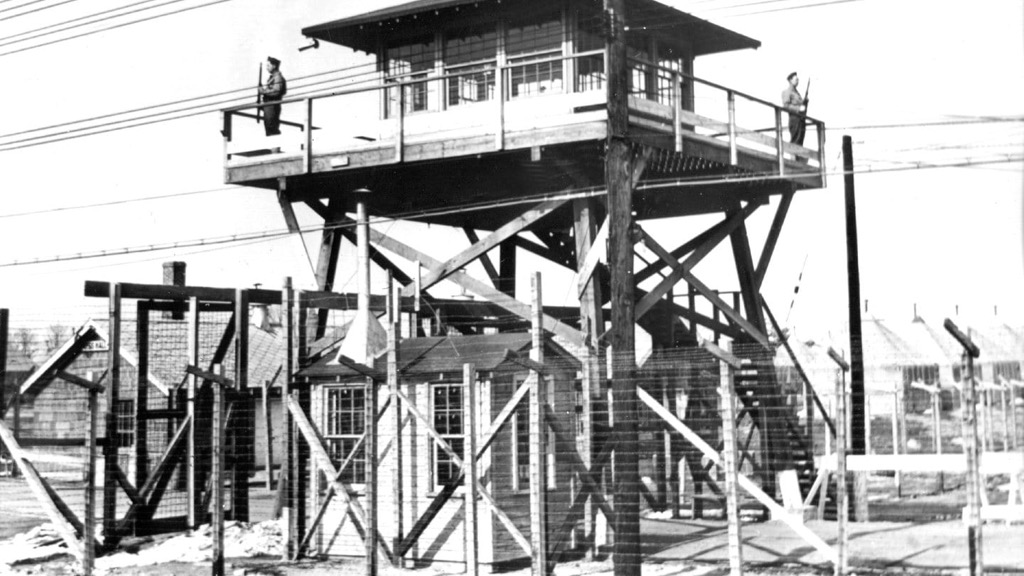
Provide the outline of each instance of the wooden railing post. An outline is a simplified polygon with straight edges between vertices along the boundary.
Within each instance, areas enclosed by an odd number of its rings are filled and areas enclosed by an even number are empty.
[[[821,184],[823,188],[826,187],[826,172],[827,170],[826,163],[825,144],[826,138],[824,123],[820,121],[815,121],[818,140],[818,149],[819,171],[821,179]]]
[[[672,77],[672,96],[673,118],[673,128],[675,151],[682,152],[683,140],[681,123],[682,96],[681,79],[679,72],[673,72]]]
[[[735,98],[735,93],[731,90],[727,92],[728,104],[728,131],[729,151],[730,165],[734,166],[738,164],[738,155],[736,133],[736,121]]]
[[[222,148],[225,161],[230,160],[231,156],[228,152],[228,148],[232,138],[232,120],[233,113],[229,111],[221,111],[221,121],[222,127],[221,131],[222,137]]]
[[[784,147],[782,117],[782,112],[780,108],[775,108],[775,127],[776,149],[778,173],[782,177],[785,173],[785,164]]]
[[[502,150],[504,147],[505,106],[505,75],[504,73],[506,69],[500,66],[496,66],[495,71],[496,76],[495,80],[497,105],[498,106],[495,136],[495,150]]]
[[[307,98],[306,103],[304,121],[304,134],[303,169],[303,173],[309,174],[312,170],[312,152],[313,130],[313,98]]]
[[[398,97],[396,123],[395,148],[395,163],[399,163],[403,161],[404,140],[404,116],[405,94],[406,83],[399,83],[398,88]]]

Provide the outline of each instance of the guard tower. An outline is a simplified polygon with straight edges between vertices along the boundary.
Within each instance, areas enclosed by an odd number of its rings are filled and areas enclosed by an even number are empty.
[[[398,6],[304,28],[303,35],[374,56],[376,65],[351,70],[353,83],[344,89],[283,100],[282,135],[264,138],[254,105],[224,109],[225,181],[276,193],[289,228],[298,229],[292,206],[305,203],[325,220],[317,274],[321,290],[331,290],[342,237],[353,241],[354,190],[367,189],[370,215],[464,228],[471,245],[453,257],[437,258],[371,229],[372,261],[392,272],[407,296],[448,279],[481,298],[473,307],[474,320],[453,313],[451,323],[464,333],[474,333],[497,317],[530,318],[530,307],[515,293],[517,251],[525,250],[578,273],[579,319],[545,310],[544,327],[588,359],[583,370],[584,396],[595,399],[602,394],[611,276],[605,263],[608,234],[606,168],[609,137],[609,41],[614,21],[596,0],[415,0]],[[633,244],[656,254],[634,273],[636,325],[650,334],[655,348],[652,360],[669,358],[665,351],[696,346],[700,326],[744,344],[757,372],[736,386],[760,434],[761,486],[774,494],[774,471],[799,467],[790,437],[795,429],[779,397],[760,288],[795,191],[825,186],[824,123],[808,117],[808,145],[788,143],[784,134],[785,112],[777,105],[694,76],[694,61],[703,55],[758,47],[760,42],[651,0],[626,0],[625,20],[628,67],[628,179],[632,186]],[[732,249],[738,278],[729,298],[693,275],[692,267],[727,240]],[[644,230],[644,220],[722,214],[719,222],[692,238],[658,240]],[[752,244],[745,227],[746,218],[773,203],[777,206],[768,237]],[[491,278],[472,278],[462,268],[480,259]],[[422,265],[421,279],[414,279],[393,257]],[[699,457],[687,461],[696,481],[706,477]]]

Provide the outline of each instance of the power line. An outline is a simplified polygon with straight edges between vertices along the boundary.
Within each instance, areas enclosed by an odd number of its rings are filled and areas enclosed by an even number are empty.
[[[188,7],[166,13],[139,19],[128,22],[118,24],[96,30],[90,31],[27,47],[0,53],[0,57],[7,56],[55,44],[95,34],[161,18],[178,14],[227,2],[232,0],[215,0],[202,4]]]
[[[0,262],[0,268],[81,260],[187,248],[216,246],[283,237],[293,233],[285,229],[277,229],[215,237],[210,237],[159,244],[142,245],[66,255],[58,255],[23,261]],[[550,200],[568,200],[600,196],[607,192],[602,187],[586,187],[550,194],[540,194],[497,202],[482,202],[448,206],[442,208],[387,215],[371,218],[371,223],[379,223],[405,219],[412,219],[472,212]],[[664,179],[642,182],[637,190],[651,190],[671,187],[702,186],[791,179],[799,176],[782,176],[772,174],[731,178],[693,179]],[[984,160],[967,159],[954,163],[920,166],[909,166],[878,168],[867,167],[853,170],[852,174],[865,174],[968,167],[1023,162],[1024,156]],[[302,228],[298,233],[303,234],[355,227],[355,223],[343,223]],[[829,176],[846,175],[844,170],[828,172]]]
[[[244,189],[239,187],[230,186],[210,189],[175,193],[153,196],[77,205],[59,207],[14,213],[0,214],[0,219],[4,219],[28,216],[57,213],[67,211],[104,207],[150,201],[199,195],[238,189]]]
[[[0,47],[1,47],[34,39],[84,26],[101,22],[111,19],[136,13],[145,10],[154,9],[185,0],[171,0],[162,4],[119,14],[107,18],[103,18],[92,21],[65,27],[42,34],[8,42],[4,42],[15,38],[54,28],[95,17],[112,13],[155,1],[156,0],[144,0],[132,4],[118,7],[76,18],[64,21],[0,38]]]
[[[8,20],[49,9],[65,4],[76,1],[77,0],[63,0],[53,4],[37,8],[16,14],[8,17],[0,18],[0,21]],[[30,2],[17,6],[0,10],[0,13],[18,9],[41,2],[46,0],[35,0]]]

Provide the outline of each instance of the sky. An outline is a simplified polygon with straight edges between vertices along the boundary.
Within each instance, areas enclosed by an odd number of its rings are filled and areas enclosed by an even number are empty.
[[[162,261],[186,260],[190,285],[278,287],[287,275],[301,288],[314,287],[309,257],[298,234],[260,241],[160,250],[171,243],[281,230],[285,225],[273,192],[224,186],[219,114],[211,113],[90,135],[85,128],[109,115],[135,109],[134,118],[166,111],[161,104],[226,106],[251,99],[260,64],[269,54],[280,58],[292,92],[313,81],[300,78],[367,62],[365,56],[331,44],[302,52],[300,28],[367,11],[368,2],[296,0],[76,0],[0,0],[0,62],[5,76],[0,123],[0,166],[5,192],[0,214],[0,306],[11,309],[11,323],[79,324],[99,302],[82,298],[85,280],[160,283]],[[936,319],[956,314],[1024,324],[1024,211],[1021,155],[1024,149],[1024,4],[1018,0],[664,0],[671,5],[761,41],[761,48],[698,58],[695,75],[776,102],[791,71],[812,82],[809,114],[826,122],[829,187],[797,193],[763,287],[763,296],[787,325],[812,334],[841,332],[848,314],[841,141],[848,134],[854,141],[862,298],[870,315],[908,322],[915,312]],[[405,223],[382,223],[377,229],[409,242],[430,238],[425,250],[438,258],[451,255],[467,243],[461,232]],[[547,303],[571,306],[573,277],[522,255],[520,266],[543,269]],[[655,221],[645,225],[665,245],[678,245],[714,220],[694,218],[681,222]],[[737,285],[727,251],[698,266],[698,277],[726,291]],[[756,257],[774,211],[775,202],[748,222]],[[353,292],[353,249],[344,246],[335,289]],[[127,248],[147,251],[93,258],[75,256]],[[106,11],[105,22],[60,31]],[[61,141],[25,140],[57,131],[69,139]],[[299,206],[300,222],[313,227],[320,221]],[[449,295],[459,290],[445,283],[434,294]],[[318,233],[304,238],[311,252],[318,243]],[[521,294],[527,289],[526,273],[520,275]],[[485,278],[478,265],[468,271]]]

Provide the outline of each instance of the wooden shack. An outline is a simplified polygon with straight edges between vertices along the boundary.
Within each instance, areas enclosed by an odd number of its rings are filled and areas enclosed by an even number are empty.
[[[509,352],[528,358],[532,345],[529,332],[403,339],[398,350],[400,389],[413,407],[425,417],[435,432],[463,456],[469,433],[464,415],[463,366],[468,363],[476,366],[476,437],[481,438],[493,420],[532,372],[509,359]],[[404,557],[413,562],[466,562],[464,488],[460,488],[439,508],[430,506],[459,470],[427,429],[427,422],[409,416],[399,432],[403,465],[396,477],[391,446],[396,435],[391,414],[393,403],[385,408],[387,393],[378,394],[378,409],[385,410],[379,420],[378,480],[376,486],[382,495],[378,500],[377,515],[389,520],[399,513],[408,534],[418,525],[426,526]],[[348,367],[334,363],[330,353],[298,373],[311,384],[311,416],[336,467],[349,457],[365,427],[366,376]],[[496,435],[486,457],[479,461],[479,472],[498,507],[527,538],[530,532],[529,475],[529,414],[526,397]],[[550,338],[544,340],[545,364],[553,369],[547,380],[548,402],[567,430],[580,431],[576,420],[579,361]],[[527,557],[495,516],[482,507],[478,522],[479,563],[494,566]],[[320,525],[323,554],[364,556],[365,545],[351,522],[343,522],[344,505],[332,504]],[[560,518],[569,507],[571,495],[569,466],[552,451],[570,448],[551,441],[548,468],[547,507],[553,518]],[[350,495],[357,500],[364,496],[367,460],[360,451],[342,479],[351,487]],[[382,536],[390,542],[395,536],[396,523],[381,522]],[[400,503],[390,497],[399,481],[405,496]],[[377,372],[387,371],[384,355],[373,364]],[[318,497],[323,498],[327,486],[321,484]]]

